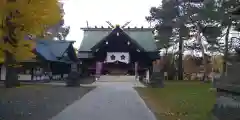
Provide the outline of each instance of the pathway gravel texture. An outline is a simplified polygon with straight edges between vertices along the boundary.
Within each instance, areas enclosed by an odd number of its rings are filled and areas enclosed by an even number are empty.
[[[137,81],[136,81],[131,77],[126,77],[122,76],[124,77],[104,77],[95,83],[93,84],[97,86],[98,87],[87,94],[81,99],[77,101],[68,107],[56,116],[51,119],[52,120],[156,120],[155,116],[153,114],[150,110],[145,104],[133,87],[136,86],[142,85]],[[110,79],[114,79],[113,81]]]
[[[81,98],[85,94],[95,88],[91,87],[76,87],[72,88],[63,86],[43,85],[23,85],[19,88],[12,88],[6,89],[2,87],[0,87],[0,120],[48,120],[55,116],[65,108]],[[72,120],[70,119],[65,119],[68,120]]]

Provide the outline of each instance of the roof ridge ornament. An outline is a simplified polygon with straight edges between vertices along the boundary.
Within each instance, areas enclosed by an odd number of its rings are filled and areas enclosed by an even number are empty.
[[[113,29],[119,28],[122,29],[119,24],[116,24],[116,25]]]
[[[120,25],[118,24],[116,24],[115,28],[119,28],[118,27],[120,28]]]
[[[106,21],[110,28],[111,26],[112,29],[119,28],[125,28],[131,21],[126,22],[123,26],[119,27],[121,26],[118,24],[115,25],[117,26],[113,26],[111,22],[107,21]]]

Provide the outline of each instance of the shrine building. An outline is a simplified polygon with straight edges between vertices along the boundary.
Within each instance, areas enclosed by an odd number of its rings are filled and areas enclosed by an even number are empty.
[[[78,57],[82,62],[83,66],[85,66],[85,70],[82,70],[94,74],[97,67],[97,63],[102,63],[101,72],[103,74],[124,74],[133,75],[137,72],[139,73],[147,71],[152,69],[152,62],[159,57],[158,52],[153,33],[153,28],[129,28],[131,27],[125,28],[118,25],[112,28],[113,27],[103,28],[104,27],[96,28],[98,27],[92,28],[81,28],[84,32],[84,36],[81,44],[79,50]]]

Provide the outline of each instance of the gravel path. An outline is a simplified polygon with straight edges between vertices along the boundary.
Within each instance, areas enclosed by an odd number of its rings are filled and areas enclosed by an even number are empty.
[[[98,87],[92,91],[90,92],[81,99],[77,101],[73,104],[68,107],[56,116],[51,119],[52,120],[156,120],[155,116],[153,114],[148,108],[138,94],[133,88],[135,86],[139,85],[138,81],[130,80],[127,83],[126,77],[121,78],[117,77],[118,80],[114,80],[114,82],[111,82],[111,80],[101,80],[95,83]],[[124,82],[121,82],[121,79],[124,79]],[[112,79],[114,78],[113,76]]]
[[[92,87],[67,88],[67,87],[62,86],[42,85],[27,85],[29,86],[25,86],[18,88],[6,89],[2,87],[0,87],[0,120],[48,120],[60,112],[66,107],[71,104],[75,101],[79,99],[88,92],[94,88]]]

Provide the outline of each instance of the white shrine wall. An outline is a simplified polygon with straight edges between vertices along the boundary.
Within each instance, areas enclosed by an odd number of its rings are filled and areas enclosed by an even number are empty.
[[[33,75],[31,75],[30,71],[26,73],[22,74],[24,73],[19,73],[18,76],[18,80],[23,81],[39,81],[50,80],[51,77],[52,79],[53,80],[62,80],[68,77],[68,74],[63,74],[63,76],[60,74],[54,75],[44,74],[44,72],[42,68],[39,69],[39,68],[36,70],[35,70]],[[5,66],[1,65],[0,70],[0,80],[6,80],[6,70]]]

